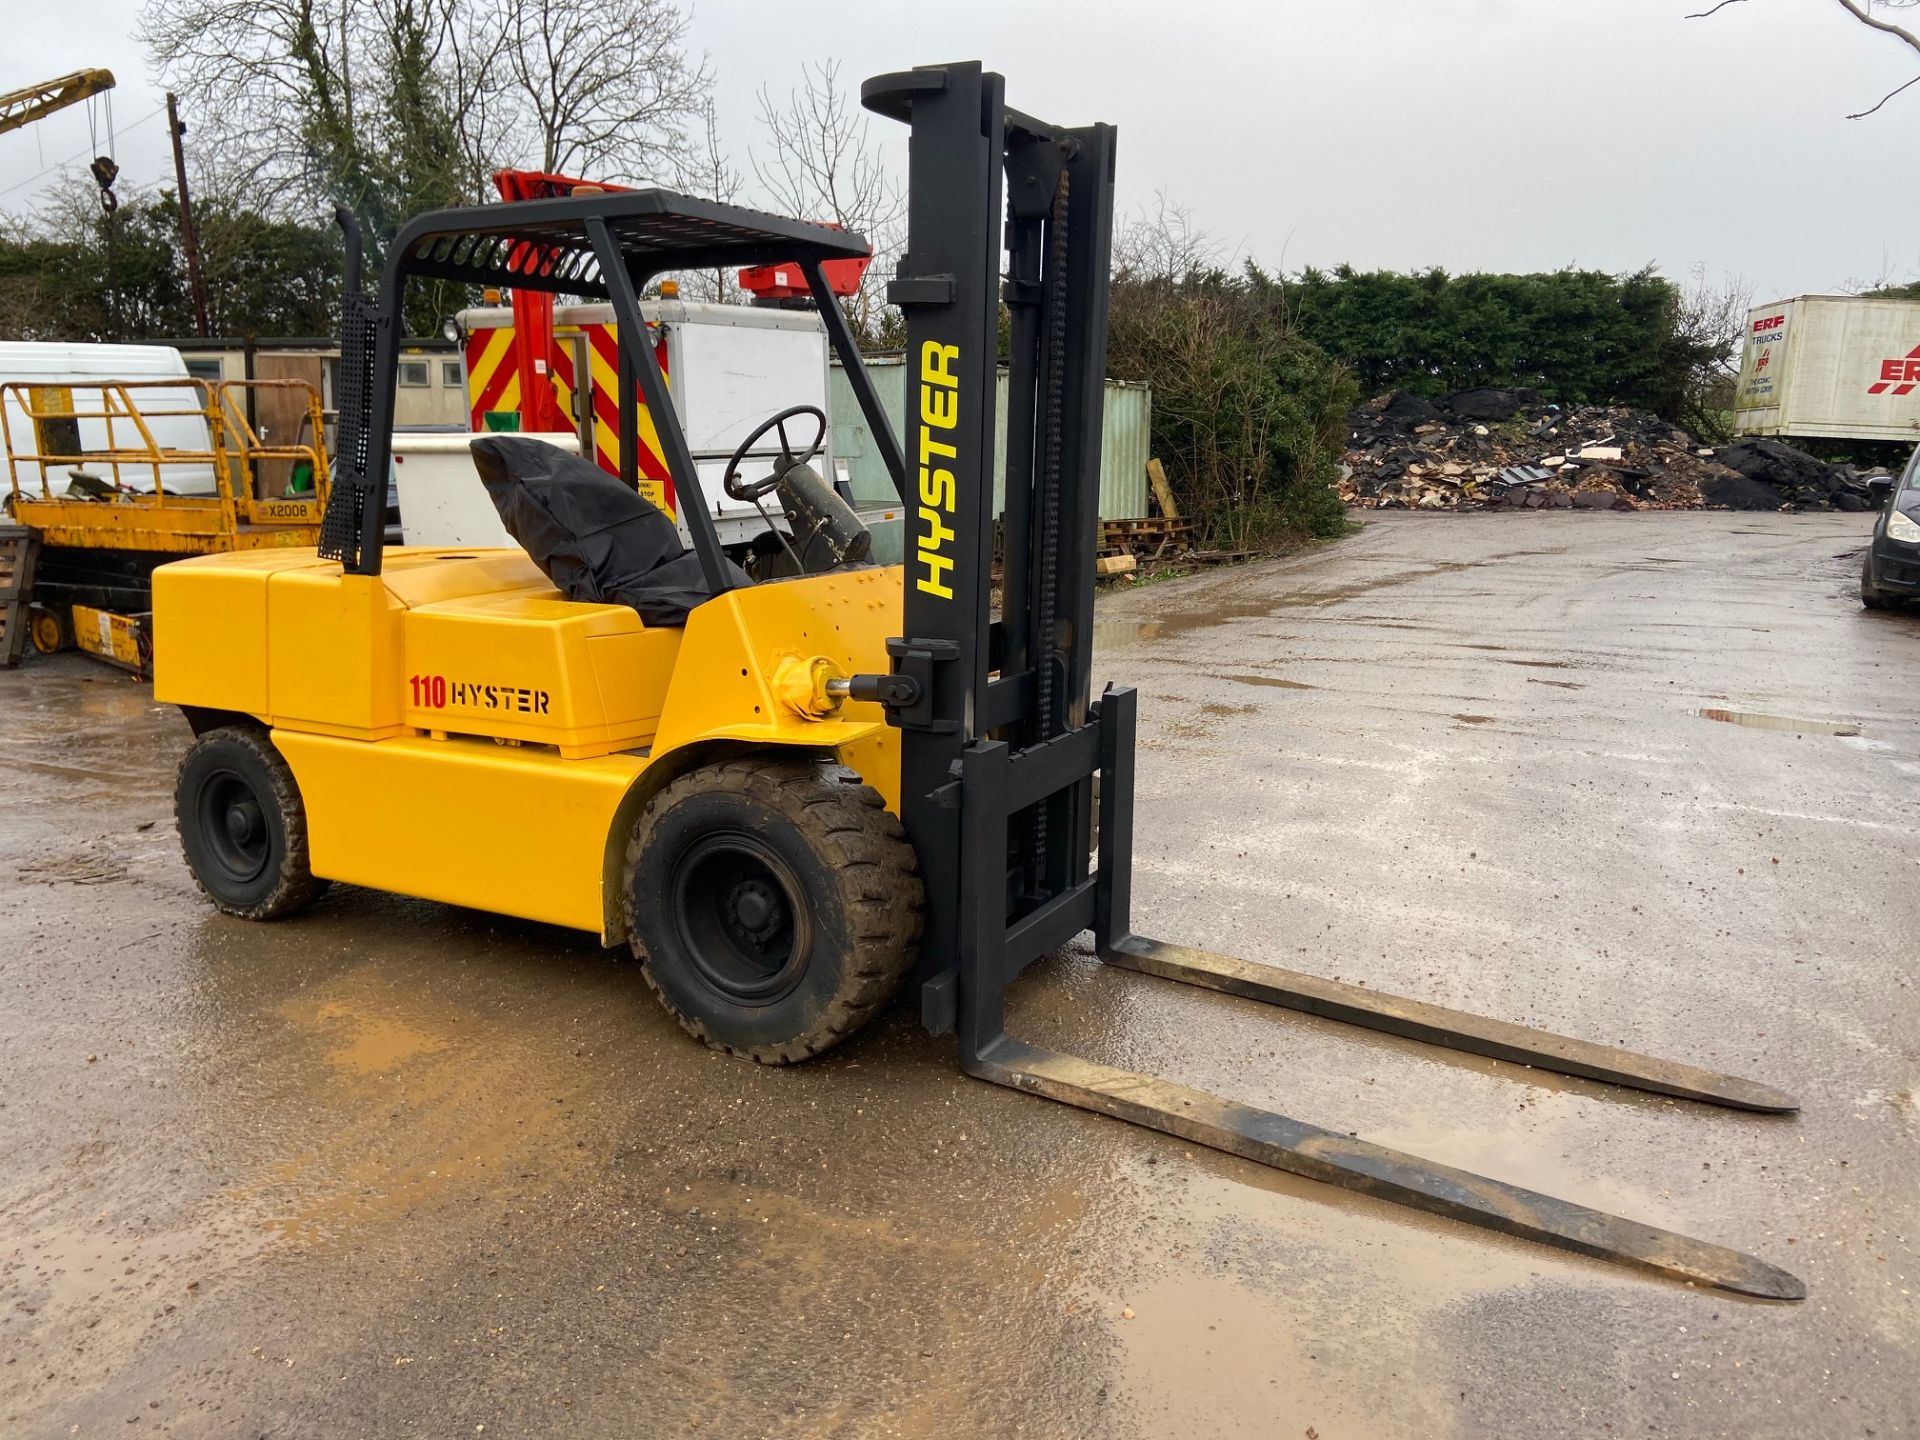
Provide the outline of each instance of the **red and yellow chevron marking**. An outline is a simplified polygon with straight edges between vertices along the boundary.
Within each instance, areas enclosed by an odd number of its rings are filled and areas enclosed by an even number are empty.
[[[520,394],[514,328],[506,326],[471,331],[466,350],[471,427],[475,432],[484,431],[486,412],[519,409]],[[557,330],[556,341],[579,334],[587,338],[593,405],[592,428],[596,462],[611,474],[620,475],[617,326],[607,324]],[[672,518],[677,518],[675,487],[662,457],[658,431],[643,400],[637,407],[640,492]],[[549,372],[558,406],[570,425],[578,424],[574,409],[574,347],[567,343],[556,343],[550,357]],[[663,333],[655,341],[655,355],[664,376],[667,372],[667,344]]]
[[[490,411],[517,411],[520,407],[520,389],[513,327],[507,326],[490,329],[476,329],[469,334],[466,350],[467,373],[471,428],[477,432],[485,430],[485,414]],[[574,359],[571,345],[555,344],[549,358],[549,377],[554,389],[556,405],[570,427],[577,423],[573,405]]]
[[[485,430],[485,414],[490,411],[518,410],[519,387],[513,347],[514,333],[510,326],[493,329],[475,329],[469,333],[466,348],[466,364],[471,428],[477,432]]]
[[[586,327],[594,410],[593,436],[599,464],[614,475],[621,474],[617,326],[610,323]],[[637,406],[638,470],[640,492],[670,517],[677,519],[677,503],[673,482],[661,455],[659,433],[648,408],[642,400]],[[667,368],[667,344],[663,333],[655,340],[655,356],[663,373],[671,384]]]

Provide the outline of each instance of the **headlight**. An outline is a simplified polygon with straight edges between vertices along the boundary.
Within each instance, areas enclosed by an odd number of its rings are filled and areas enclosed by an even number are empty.
[[[1904,512],[1896,510],[1890,513],[1886,529],[1886,533],[1889,538],[1903,542],[1920,544],[1920,524]]]

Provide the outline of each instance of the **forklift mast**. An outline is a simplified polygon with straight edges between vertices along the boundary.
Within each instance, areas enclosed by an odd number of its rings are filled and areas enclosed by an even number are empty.
[[[1002,77],[967,63],[880,77],[862,87],[866,107],[913,125],[908,247],[887,294],[906,314],[905,494],[909,512],[903,637],[894,647],[895,671],[913,679],[922,700],[893,712],[902,730],[902,817],[928,874],[962,876],[960,886],[931,886],[921,968],[923,1022],[937,1034],[960,1028],[963,1052],[979,1051],[999,1033],[1000,992],[1024,968],[1113,909],[1088,866],[1093,772],[1131,720],[1131,691],[1090,706],[1091,645],[1115,134],[1109,125],[1062,130],[1005,108]],[[1009,259],[1004,294],[1010,317],[1002,619],[992,619],[995,390],[1003,246]],[[961,955],[992,980],[963,984]],[[1101,875],[1125,873],[1122,857]]]
[[[902,637],[888,641],[892,674],[857,678],[854,693],[881,697],[901,735],[901,817],[929,884],[919,972],[922,1021],[934,1033],[956,1032],[962,1069],[992,1082],[1137,1124],[1295,1174],[1567,1250],[1771,1300],[1803,1298],[1798,1278],[1756,1257],[1449,1167],[1160,1078],[1041,1048],[1005,1032],[1005,991],[1029,965],[1089,929],[1106,964],[1480,1055],[1737,1109],[1779,1113],[1797,1108],[1789,1095],[1750,1081],[1132,933],[1130,903],[1135,691],[1111,686],[1096,701],[1089,691],[1115,144],[1111,126],[1056,127],[1006,107],[1003,78],[967,62],[889,74],[865,83],[862,104],[910,126],[909,238],[888,295],[907,315],[906,422],[897,477],[909,516]],[[995,375],[1000,303],[1007,305],[1009,387],[1000,618],[993,618]],[[1098,863],[1089,864],[1097,774]]]

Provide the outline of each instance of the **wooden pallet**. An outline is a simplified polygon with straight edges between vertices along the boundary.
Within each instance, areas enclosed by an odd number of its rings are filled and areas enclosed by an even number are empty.
[[[1129,553],[1150,559],[1190,549],[1195,542],[1195,527],[1191,520],[1161,516],[1133,519],[1105,520],[1101,522],[1099,547],[1102,552],[1110,554]]]
[[[10,669],[18,666],[26,651],[30,626],[29,605],[38,546],[35,532],[24,526],[0,525],[0,665]]]

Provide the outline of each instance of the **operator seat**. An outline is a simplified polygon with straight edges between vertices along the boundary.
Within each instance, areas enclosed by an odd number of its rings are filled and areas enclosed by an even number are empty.
[[[476,438],[471,447],[478,472],[507,530],[568,600],[630,605],[649,627],[682,626],[690,610],[712,597],[698,554],[683,547],[673,522],[649,501],[592,462],[540,441],[503,434]],[[733,587],[753,584],[744,571],[723,557],[724,572]]]

